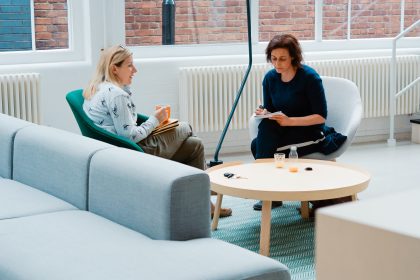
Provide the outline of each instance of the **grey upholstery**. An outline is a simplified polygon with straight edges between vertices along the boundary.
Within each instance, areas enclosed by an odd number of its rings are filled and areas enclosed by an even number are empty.
[[[11,179],[12,175],[12,159],[13,143],[15,135],[19,129],[33,124],[29,122],[15,118],[9,116],[1,113],[0,122],[0,177]]]
[[[0,152],[7,157],[8,163],[1,158],[4,173],[0,178],[0,280],[25,280],[58,279],[62,280],[167,279],[269,279],[291,280],[289,270],[281,263],[228,243],[210,238],[210,202],[209,177],[204,171],[178,163],[135,151],[117,147],[95,140],[53,128],[22,122],[0,114],[0,127],[8,128],[0,130],[0,137],[7,140]]]
[[[361,121],[363,110],[359,90],[355,84],[351,81],[343,78],[323,76],[322,79],[326,97],[328,109],[328,114],[326,122],[326,125],[334,128],[338,132],[347,136],[346,142],[336,151],[328,155],[325,155],[321,153],[314,153],[304,156],[304,158],[327,160],[335,159],[344,153],[344,152],[351,144],[353,140]],[[257,136],[259,122],[260,124],[261,119],[257,119],[251,116],[249,122],[249,133],[251,141]]]
[[[101,217],[85,211],[63,211],[54,213],[15,219],[5,220],[0,223],[0,279],[5,280],[30,279],[35,280],[55,279],[66,280],[96,280],[117,279],[132,280],[145,279],[149,280],[158,279],[188,280],[205,279],[235,280],[240,279],[290,279],[288,269],[284,266],[273,260],[216,239],[203,238],[186,241],[159,241],[153,240]]]
[[[76,209],[75,207],[68,203],[51,195],[15,181],[7,179],[0,179],[0,220],[39,214],[44,213]]]
[[[115,221],[155,239],[186,240],[194,238],[210,236],[210,199],[209,178],[201,170],[143,153],[134,153],[130,150],[116,148],[99,151],[92,157],[89,186],[89,211]]]
[[[22,183],[38,189],[64,200],[70,203],[80,209],[87,209],[87,194],[88,172],[90,159],[96,151],[106,148],[112,147],[111,145],[95,140],[61,130],[42,126],[32,126],[21,130],[16,133],[14,144],[13,173],[13,179]]]

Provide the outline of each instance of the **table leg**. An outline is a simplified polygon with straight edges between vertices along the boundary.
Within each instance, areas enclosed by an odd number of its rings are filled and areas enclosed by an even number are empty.
[[[351,196],[352,201],[354,201],[358,200],[357,195],[358,194],[355,194]]]
[[[216,230],[218,225],[218,221],[219,219],[221,206],[222,204],[223,194],[219,194],[218,192],[213,218],[211,228],[211,230]]]
[[[309,202],[307,201],[302,201],[301,204],[301,215],[303,219],[309,219]]]
[[[270,244],[271,222],[271,209],[272,201],[263,201],[262,211],[261,216],[261,221],[260,242],[260,254],[265,256],[269,256],[270,252],[269,253],[270,248]]]

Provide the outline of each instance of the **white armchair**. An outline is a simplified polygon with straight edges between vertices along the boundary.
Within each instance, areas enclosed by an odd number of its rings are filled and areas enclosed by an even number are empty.
[[[328,107],[328,114],[326,122],[326,126],[333,127],[338,132],[347,136],[347,139],[343,145],[336,151],[328,155],[325,155],[321,153],[314,153],[304,156],[303,158],[330,160],[337,158],[349,147],[353,140],[362,118],[362,105],[359,90],[355,84],[351,81],[343,78],[323,76],[322,78]],[[261,119],[257,119],[251,116],[249,123],[249,133],[251,141],[257,136],[259,122],[260,124]]]

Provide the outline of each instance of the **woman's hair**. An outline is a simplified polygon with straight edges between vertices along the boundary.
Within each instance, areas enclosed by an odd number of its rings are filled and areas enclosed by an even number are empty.
[[[271,54],[274,49],[282,48],[287,49],[292,59],[292,65],[298,68],[301,67],[303,59],[301,47],[296,37],[290,34],[284,34],[280,35],[275,35],[269,42],[265,52],[266,54],[266,58],[267,62],[271,62]]]
[[[115,84],[120,85],[120,82],[117,76],[113,73],[112,65],[120,67],[125,59],[126,59],[133,54],[125,46],[121,45],[117,45],[106,49],[102,51],[96,69],[92,78],[87,87],[84,89],[83,96],[86,99],[91,99],[96,92],[100,83],[107,81]]]

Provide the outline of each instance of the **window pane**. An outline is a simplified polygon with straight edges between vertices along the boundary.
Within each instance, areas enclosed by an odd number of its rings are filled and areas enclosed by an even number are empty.
[[[30,8],[30,0],[20,1],[11,0],[1,4],[0,7],[0,51],[30,50],[32,49],[31,13]]]
[[[170,1],[166,0],[162,1],[158,0],[153,1],[147,0],[125,0],[126,38],[126,44],[143,46],[150,45],[162,45],[162,2],[175,3],[174,38],[174,44],[205,44],[214,43],[243,42],[247,41],[246,1],[241,0],[182,0]]]
[[[400,1],[390,0],[373,1],[367,0],[353,0],[352,3],[351,39],[362,38],[382,38],[395,37],[400,31],[400,10],[401,8]]]
[[[35,42],[37,50],[56,49],[69,48],[68,35],[68,25],[67,4],[67,0],[34,0],[35,33]]]
[[[410,26],[415,22],[420,19],[420,1],[418,0],[406,0],[405,3],[405,9],[404,28],[406,28]],[[420,26],[417,26],[414,30],[406,35],[406,37],[420,37]]]
[[[33,0],[35,29],[35,46],[36,50],[43,50],[68,48],[68,27],[67,4],[67,0]],[[32,50],[32,29],[31,8],[31,0],[7,0],[0,5],[0,51],[9,51]]]
[[[282,33],[291,33],[301,40],[314,40],[314,33],[315,1],[313,0],[302,1],[270,0],[259,0],[259,41],[268,41],[275,35]]]
[[[335,0],[329,1],[325,0],[323,7],[323,39],[347,39],[347,29],[348,11],[347,13],[348,5],[348,0]]]

